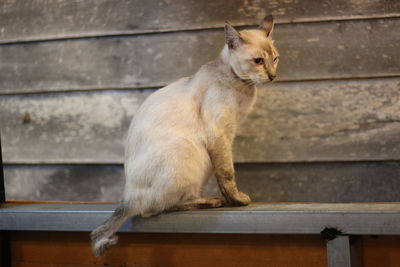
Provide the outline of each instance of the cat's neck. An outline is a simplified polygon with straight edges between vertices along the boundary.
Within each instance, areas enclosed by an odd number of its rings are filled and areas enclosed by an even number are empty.
[[[218,69],[222,72],[219,81],[224,80],[225,87],[229,90],[233,89],[236,93],[232,94],[235,100],[234,101],[237,106],[236,110],[237,112],[239,121],[241,121],[246,115],[254,104],[257,93],[257,89],[254,82],[250,80],[242,79],[235,73],[229,61],[230,53],[229,49],[226,44],[221,52],[219,57],[217,60],[219,66]]]
[[[220,54],[218,59],[216,60],[218,61],[222,64],[224,68],[226,73],[226,77],[230,78],[233,82],[238,83],[242,86],[253,88],[255,87],[253,82],[251,80],[245,79],[240,78],[239,75],[236,74],[234,70],[231,66],[229,60],[229,53],[230,53],[229,49],[227,45],[225,45]]]
[[[239,122],[244,118],[254,103],[257,93],[257,89],[253,82],[249,83],[244,80],[239,78],[233,71],[229,61],[229,50],[227,45],[221,52],[219,57],[213,61],[209,62],[201,67],[199,71],[191,78],[191,80],[195,86],[192,87],[197,99],[202,99],[201,104],[207,107],[201,109],[208,112],[215,111],[216,117],[229,106],[231,107],[232,117]]]

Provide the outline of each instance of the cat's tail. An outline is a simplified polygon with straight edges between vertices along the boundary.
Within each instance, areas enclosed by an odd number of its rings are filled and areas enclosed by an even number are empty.
[[[116,209],[110,218],[106,220],[104,224],[101,225],[91,232],[91,242],[93,253],[97,256],[104,254],[104,252],[113,246],[118,242],[118,236],[115,234],[126,220],[133,215],[128,205],[122,202]]]

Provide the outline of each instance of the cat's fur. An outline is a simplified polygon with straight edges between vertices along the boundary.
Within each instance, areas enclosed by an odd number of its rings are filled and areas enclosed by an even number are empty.
[[[139,215],[145,217],[151,216],[166,210],[182,210],[219,207],[225,205],[239,206],[248,204],[250,200],[249,196],[237,190],[232,159],[232,145],[238,124],[247,114],[254,103],[257,92],[256,84],[264,84],[275,79],[278,53],[270,37],[273,25],[272,16],[266,16],[258,29],[237,31],[226,22],[225,29],[225,46],[217,59],[202,66],[194,76],[181,79],[153,93],[138,110],[131,124],[128,135],[125,157],[125,168],[126,184],[121,203],[109,219],[91,233],[93,250],[96,255],[100,255],[117,242],[116,233],[124,221],[130,217]],[[223,197],[206,198],[202,196],[202,187],[214,173]]]

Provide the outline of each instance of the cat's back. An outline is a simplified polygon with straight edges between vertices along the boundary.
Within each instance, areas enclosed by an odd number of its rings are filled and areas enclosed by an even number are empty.
[[[195,139],[199,130],[198,119],[199,99],[194,92],[192,78],[188,77],[179,80],[165,87],[158,90],[149,96],[140,107],[136,113],[131,123],[128,134],[127,143],[127,150],[133,150],[138,149],[152,142],[172,142],[174,139],[185,138]]]
[[[190,77],[186,77],[178,80],[165,87],[159,89],[148,97],[139,108],[133,119],[131,126],[134,127],[140,124],[151,123],[153,127],[162,124],[163,121],[168,121],[175,117],[176,112],[183,111],[189,107],[188,105],[191,97],[188,87],[190,86]]]
[[[147,98],[138,110],[136,118],[138,118],[150,115],[155,115],[160,118],[165,114],[169,116],[176,114],[182,115],[182,112],[189,112],[201,104],[204,97],[207,93],[210,83],[216,83],[215,78],[221,71],[221,62],[218,60],[214,60],[202,66],[195,75],[188,77],[184,77],[156,91]]]

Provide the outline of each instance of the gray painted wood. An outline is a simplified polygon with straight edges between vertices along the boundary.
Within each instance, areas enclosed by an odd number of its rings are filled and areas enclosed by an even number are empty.
[[[400,160],[400,78],[342,81],[296,82],[274,83],[269,87],[259,89],[259,97],[253,110],[245,122],[239,129],[234,148],[236,162],[289,162],[322,161],[383,160]],[[138,107],[153,90],[120,90],[54,94],[43,94],[8,96],[0,96],[0,122],[2,126],[4,161],[10,163],[122,163],[124,141],[130,121]]]
[[[237,173],[238,187],[243,191],[251,195],[253,201],[284,202],[400,202],[400,181],[399,176],[400,162],[384,162],[366,163],[310,163],[288,164],[236,164],[235,168]],[[122,165],[46,165],[42,166],[6,165],[5,170],[7,200],[55,200],[78,201],[118,201],[121,196],[124,182]],[[206,189],[206,195],[215,195],[219,193],[214,179],[211,184]]]
[[[277,201],[304,202],[398,202],[400,199],[399,173],[400,167],[400,162],[340,162],[336,163],[307,163],[285,164],[237,164],[236,167],[238,179],[238,187],[251,195],[254,201],[264,201],[273,202]]]
[[[260,91],[258,100],[252,112],[240,128],[235,142],[235,160],[239,162],[258,162],[266,161],[273,162],[367,160],[381,160],[400,159],[400,79],[396,79],[322,82],[306,82],[276,83],[273,88]]]
[[[138,107],[153,90],[135,90],[131,91],[105,91],[85,93],[72,93],[16,96],[1,96],[1,112],[0,123],[4,130],[4,162],[73,162],[78,163],[95,162],[122,162],[124,137],[128,130],[130,121]]]
[[[8,200],[49,200],[72,201],[117,201],[120,199],[124,183],[122,166],[108,166],[96,165],[88,166],[84,165],[70,166],[10,166],[6,165],[5,171],[6,187],[6,196]]]
[[[350,245],[350,243],[349,236],[339,236],[334,239],[329,241],[327,241],[327,251],[328,263],[328,267],[351,267]]]
[[[119,230],[119,232],[213,234],[309,234],[318,234],[327,227],[334,227],[340,229],[348,235],[400,235],[400,216],[398,203],[369,203],[365,204],[359,203],[340,204],[320,203],[254,203],[243,207],[229,207],[194,211],[168,212],[149,218],[133,218],[126,221]],[[71,204],[61,203],[13,204],[4,204],[0,212],[0,229],[8,231],[91,231],[111,216],[116,208],[117,204]],[[387,262],[392,262],[390,255]]]
[[[6,93],[100,89],[137,88],[162,86],[181,77],[193,74],[201,65],[217,56],[223,45],[223,30],[210,30],[195,32],[179,32],[166,34],[146,35],[138,37],[121,37],[30,43],[0,46],[0,93]],[[377,77],[400,76],[400,31],[400,19],[386,19],[384,20],[372,20],[278,25],[275,31],[276,43],[281,55],[280,65],[278,71],[278,80],[284,81],[295,80],[332,79],[363,77]]]
[[[144,33],[149,32],[170,31],[222,27],[225,20],[229,20],[236,25],[256,25],[262,17],[270,13],[274,15],[278,23],[369,18],[400,16],[400,5],[398,1],[392,0],[381,1],[377,0],[359,0],[347,1],[343,0],[305,1],[287,1],[281,0],[275,1],[259,0],[261,1],[231,0],[228,5],[224,0],[209,1],[187,0],[150,0],[146,1],[130,0],[110,1],[112,0],[58,1],[8,0],[0,2],[0,42],[11,42],[60,38]]]

